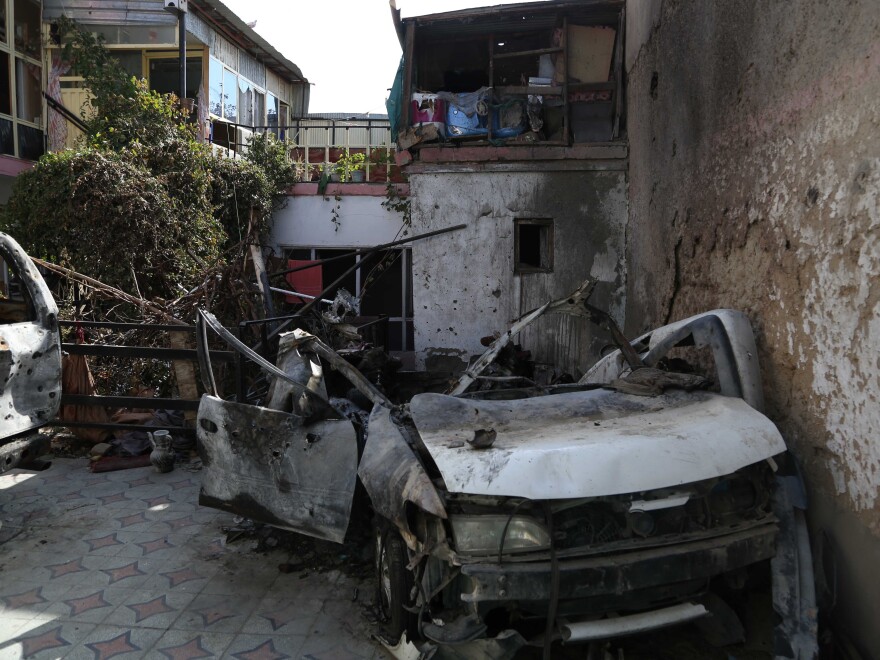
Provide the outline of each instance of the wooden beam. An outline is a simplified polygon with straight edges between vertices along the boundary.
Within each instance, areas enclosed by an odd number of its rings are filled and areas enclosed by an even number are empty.
[[[411,122],[410,112],[413,84],[413,68],[415,28],[414,22],[409,22],[406,26],[406,30],[404,56],[403,101],[401,111],[401,125],[397,130],[405,130],[410,126]],[[396,140],[397,136],[392,136]]]

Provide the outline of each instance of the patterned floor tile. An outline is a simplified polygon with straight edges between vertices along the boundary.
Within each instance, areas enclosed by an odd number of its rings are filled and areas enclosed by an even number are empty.
[[[90,632],[94,629],[95,625],[71,622],[63,623],[56,621],[40,622],[36,620],[28,623],[25,630],[19,631],[15,638],[3,645],[3,652],[7,657],[20,659],[25,658],[38,660],[59,658],[67,654]]]
[[[147,477],[140,476],[128,482],[129,488],[136,488],[142,486],[147,486],[152,485],[152,481]]]
[[[274,576],[258,575],[240,575],[233,573],[224,573],[213,576],[202,589],[203,593],[234,595],[253,596],[262,594],[268,591],[274,580]]]
[[[183,593],[164,593],[148,592],[137,589],[129,591],[129,597],[124,601],[123,605],[111,613],[104,621],[104,625],[132,626],[168,629],[179,617],[192,600],[195,595]]]
[[[230,633],[240,631],[260,600],[256,598],[237,598],[233,601],[224,595],[208,594],[200,594],[189,604],[186,610],[174,624],[174,629],[187,630]]]
[[[304,660],[369,660],[373,658],[377,649],[375,645],[366,639],[358,639],[344,633],[337,632],[333,634],[312,634],[308,636],[299,650],[300,658]]]
[[[366,624],[362,618],[349,616],[341,619],[338,615],[330,615],[322,611],[315,618],[309,630],[301,651],[303,658],[311,657],[315,660],[341,660],[365,658],[371,658],[380,645],[371,640]]]
[[[205,633],[172,630],[166,633],[155,645],[151,654],[157,658],[167,658],[171,660],[193,660],[201,658],[217,658],[221,656],[233,639],[233,635],[229,634]]]
[[[83,566],[81,557],[77,557],[66,562],[52,565],[47,565],[46,568],[51,572],[50,579],[54,580],[69,574],[71,574],[89,570]]]
[[[103,562],[104,568],[99,568],[98,572],[106,577],[106,585],[125,588],[136,588],[143,584],[149,577],[149,573],[141,567],[142,560],[127,558],[121,558],[115,557]]]
[[[276,635],[303,635],[308,633],[321,609],[323,601],[316,599],[285,599],[267,598],[262,600],[241,629],[242,633]]]
[[[358,618],[360,604],[350,602],[356,585],[337,572],[303,576],[279,574],[276,566],[286,560],[285,553],[253,554],[248,543],[225,545],[222,527],[234,524],[232,515],[198,506],[198,476],[178,471],[160,475],[147,468],[90,476],[86,461],[58,460],[51,470],[31,478],[15,477],[12,490],[30,492],[30,498],[17,499],[1,487],[8,475],[0,475],[0,506],[20,505],[17,533],[5,544],[0,537],[0,640],[0,658],[22,658],[26,646],[36,657],[97,658],[371,658],[374,649],[350,622]]]
[[[300,636],[273,636],[269,638],[258,635],[238,635],[232,642],[223,657],[230,660],[280,660],[290,658],[300,658],[298,653],[304,642],[305,638]]]
[[[109,531],[104,529],[94,531],[79,541],[84,547],[84,553],[91,555],[105,557],[112,557],[118,554],[121,550],[125,543],[117,538],[116,531]]]
[[[162,635],[164,631],[150,628],[137,628],[129,629],[122,627],[100,625],[96,628],[66,656],[64,660],[104,660],[130,658],[147,658],[151,657],[149,650]]]
[[[33,582],[26,582],[20,581],[8,582],[4,579],[0,587],[0,616],[21,619],[29,619],[44,611],[54,602],[66,594],[70,587],[65,585],[52,585]]]
[[[44,612],[44,616],[55,616],[58,620],[97,624],[102,622],[130,596],[130,591],[123,589],[86,587],[85,583],[84,585],[72,588],[64,597],[50,605]]]

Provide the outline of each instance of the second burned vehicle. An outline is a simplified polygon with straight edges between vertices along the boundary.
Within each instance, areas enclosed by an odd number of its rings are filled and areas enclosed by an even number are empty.
[[[523,646],[604,639],[699,619],[711,612],[736,617],[715,592],[745,589],[750,570],[761,567],[772,577],[774,606],[779,616],[775,641],[777,657],[809,658],[816,648],[809,545],[805,543],[798,478],[787,474],[784,441],[764,413],[754,339],[747,317],[737,311],[715,310],[660,328],[628,343],[607,315],[589,306],[590,281],[569,296],[546,304],[519,320],[444,394],[425,392],[398,406],[339,355],[313,336],[299,330],[282,337],[277,365],[261,365],[275,378],[264,407],[230,402],[213,395],[203,397],[197,424],[204,466],[201,503],[312,536],[342,542],[360,480],[375,516],[374,531],[378,592],[391,643],[426,658],[508,658]],[[470,390],[511,338],[531,321],[546,313],[574,314],[607,327],[620,348],[595,364],[577,384]],[[328,394],[324,368],[338,369],[372,406],[368,411]],[[675,348],[702,349],[711,374],[682,373]],[[208,313],[201,318],[222,335],[225,331]]]

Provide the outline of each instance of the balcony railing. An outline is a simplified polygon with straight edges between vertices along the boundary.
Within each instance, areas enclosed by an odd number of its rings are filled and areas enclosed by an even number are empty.
[[[232,158],[241,157],[247,150],[249,140],[256,134],[273,133],[280,139],[285,139],[290,147],[289,156],[301,171],[302,181],[318,181],[325,170],[334,172],[336,163],[346,154],[364,154],[363,180],[367,182],[400,182],[404,180],[394,158],[396,148],[391,137],[390,125],[387,119],[360,119],[356,120],[312,119],[298,119],[285,126],[268,125],[252,126],[216,120],[212,122],[208,141],[219,151]]]

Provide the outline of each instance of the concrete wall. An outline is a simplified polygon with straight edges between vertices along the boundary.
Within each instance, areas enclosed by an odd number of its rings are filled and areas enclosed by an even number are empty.
[[[413,232],[418,233],[464,223],[467,229],[413,243],[414,319],[417,364],[438,369],[463,369],[470,357],[483,351],[480,338],[506,330],[512,320],[543,303],[570,293],[590,274],[602,281],[591,300],[622,319],[625,291],[624,253],[626,210],[625,171],[535,171],[441,171],[409,174],[413,207]],[[518,340],[537,360],[559,366],[575,375],[588,365],[607,338],[595,337],[585,321],[556,315],[540,319],[533,328],[522,333]],[[554,269],[552,273],[514,274],[514,218],[554,218]]]
[[[629,334],[709,308],[734,307],[748,312],[757,330],[769,412],[804,465],[812,500],[810,513],[814,542],[826,531],[837,563],[838,593],[832,615],[838,631],[849,637],[865,657],[880,657],[880,593],[876,573],[880,560],[880,244],[880,4],[875,0],[832,2],[825,0],[665,0],[628,2],[628,24],[634,28],[627,55],[630,161],[627,323]]]
[[[314,194],[290,196],[286,205],[275,213],[270,239],[277,254],[281,246],[336,247],[370,247],[404,238],[402,218],[399,213],[386,210],[381,204],[386,199],[382,196],[341,196],[341,200]],[[337,223],[333,223],[334,211],[337,206]]]

